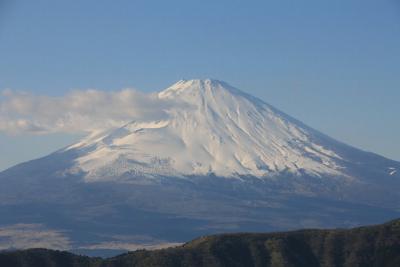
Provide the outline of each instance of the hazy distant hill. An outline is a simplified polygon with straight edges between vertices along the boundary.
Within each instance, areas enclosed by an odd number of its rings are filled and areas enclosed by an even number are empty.
[[[0,266],[17,267],[78,266],[139,266],[161,266],[166,267],[171,266],[247,266],[296,267],[331,266],[366,267],[371,266],[382,267],[391,266],[396,267],[400,266],[400,219],[381,225],[356,228],[349,230],[304,230],[291,232],[250,234],[246,233],[217,235],[198,238],[180,247],[151,251],[138,251],[125,254],[110,259],[91,258],[83,256],[78,256],[70,253],[40,249],[32,249],[24,251],[0,253]]]

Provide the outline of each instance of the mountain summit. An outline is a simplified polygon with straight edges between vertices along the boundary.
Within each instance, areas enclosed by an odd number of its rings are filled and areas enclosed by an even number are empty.
[[[113,179],[127,173],[152,177],[161,175],[165,176],[212,175],[234,178],[242,176],[269,177],[285,172],[297,175],[304,173],[317,176],[329,175],[346,176],[340,163],[342,158],[325,144],[314,140],[319,134],[258,99],[244,93],[226,83],[214,80],[182,80],[157,94],[160,99],[173,100],[175,104],[164,111],[168,114],[165,119],[154,121],[133,121],[118,129],[85,140],[68,148],[77,150],[79,154],[72,169],[85,171],[88,180]]]
[[[400,163],[341,143],[305,125],[266,103],[223,82],[212,80],[182,80],[154,95],[163,105],[163,115],[156,119],[143,119],[132,121],[118,128],[95,133],[72,145],[42,158],[20,164],[0,173],[0,248],[18,244],[24,248],[46,243],[37,240],[40,236],[51,237],[50,247],[63,247],[86,250],[138,248],[143,243],[148,247],[186,241],[200,235],[231,231],[264,231],[311,227],[347,227],[361,224],[378,223],[400,216]],[[36,238],[27,240],[28,235]]]

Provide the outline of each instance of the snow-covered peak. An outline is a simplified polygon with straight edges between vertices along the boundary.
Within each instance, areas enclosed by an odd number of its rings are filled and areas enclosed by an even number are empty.
[[[152,177],[161,175],[166,176],[214,175],[228,177],[239,177],[245,175],[260,177],[269,177],[283,172],[295,175],[306,173],[316,176],[329,175],[344,175],[339,164],[340,156],[323,144],[314,142],[314,137],[317,133],[288,117],[262,101],[247,94],[221,81],[207,79],[208,80],[182,80],[157,94],[159,98],[173,99],[176,104],[169,107],[166,111],[169,117],[161,121],[143,121],[137,120],[116,130],[92,137],[71,147],[80,151],[75,167],[87,172],[87,179],[113,179],[120,176],[138,176]]]
[[[222,81],[217,80],[213,79],[193,79],[191,80],[181,80],[164,90],[158,94],[160,98],[173,98],[181,96],[196,95],[203,95],[216,93],[221,92],[229,93],[234,95],[238,95],[245,96],[246,94],[238,89],[237,89]]]

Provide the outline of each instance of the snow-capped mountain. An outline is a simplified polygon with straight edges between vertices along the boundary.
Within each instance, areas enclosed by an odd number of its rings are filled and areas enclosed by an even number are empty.
[[[400,163],[341,143],[307,126],[270,105],[223,82],[214,80],[182,80],[156,94],[158,98],[172,104],[165,105],[164,116],[156,120],[135,120],[117,129],[99,131],[72,145],[39,159],[20,164],[0,173],[0,234],[14,231],[10,239],[21,236],[14,232],[25,225],[31,229],[40,229],[41,233],[57,233],[63,243],[75,249],[134,247],[144,240],[163,243],[184,241],[200,235],[219,232],[280,230],[307,227],[342,227],[381,222],[400,216]]]
[[[328,175],[345,176],[344,167],[337,163],[343,159],[327,146],[314,140],[317,133],[260,100],[250,96],[222,82],[213,80],[182,80],[157,94],[160,99],[173,99],[176,105],[165,110],[168,116],[165,120],[151,121],[133,121],[118,129],[105,133],[98,133],[68,148],[77,150],[79,155],[72,171],[80,170],[86,173],[87,181],[114,179],[127,173],[152,177],[160,175],[176,176],[203,175],[213,174],[219,176],[231,178],[248,175],[259,177],[275,176],[281,172],[287,172],[299,175],[303,173],[318,176]]]

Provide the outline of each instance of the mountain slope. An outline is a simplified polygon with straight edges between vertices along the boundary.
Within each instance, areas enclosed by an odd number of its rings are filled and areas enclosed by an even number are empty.
[[[86,182],[107,181],[127,183],[154,184],[164,177],[184,178],[193,181],[192,176],[212,176],[245,180],[256,178],[269,182],[275,180],[288,191],[320,196],[358,200],[362,203],[377,205],[388,204],[392,207],[398,207],[400,194],[390,189],[400,184],[399,174],[400,164],[369,153],[358,150],[336,141],[294,119],[266,103],[243,92],[223,82],[214,80],[182,80],[157,94],[160,99],[166,99],[174,103],[164,110],[167,115],[164,119],[155,121],[133,121],[118,129],[97,134],[69,147],[60,153],[73,151],[77,156],[72,159],[71,168],[62,170],[63,173],[80,173]],[[368,197],[369,201],[363,201],[363,197]],[[366,190],[371,191],[365,196]]]
[[[374,266],[387,267],[391,266],[396,267],[400,265],[400,221],[398,220],[381,225],[357,228],[349,230],[307,230],[288,232],[263,234],[259,233],[249,234],[228,234],[202,237],[187,243],[180,247],[151,251],[142,250],[103,260],[96,258],[91,259],[63,252],[44,250],[32,250],[0,253],[0,265],[12,267],[81,266],[147,266],[161,266],[166,267],[171,266],[216,266],[268,266],[272,267],[287,266],[299,267],[328,266],[332,267],[339,266],[363,267]]]

